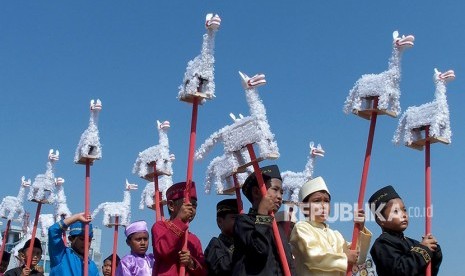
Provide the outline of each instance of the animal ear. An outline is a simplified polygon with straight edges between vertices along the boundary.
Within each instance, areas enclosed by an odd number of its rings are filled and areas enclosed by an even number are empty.
[[[393,39],[395,39],[399,37],[399,33],[396,29],[393,33]]]

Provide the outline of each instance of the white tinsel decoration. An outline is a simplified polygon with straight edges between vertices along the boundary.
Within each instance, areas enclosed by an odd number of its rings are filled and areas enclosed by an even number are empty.
[[[215,157],[210,163],[206,172],[205,191],[208,195],[211,190],[211,185],[214,184],[216,185],[216,192],[219,194],[223,194],[224,191],[233,189],[235,187],[234,180],[232,174],[236,171],[238,167],[246,163],[250,162],[250,158],[245,149],[240,150],[235,152],[226,152],[221,156]],[[236,174],[240,186],[244,182],[246,178],[252,171],[247,167],[248,171],[246,172]]]
[[[446,82],[454,79],[455,75],[454,71],[450,70],[444,73],[439,72],[437,69],[434,69],[433,79],[436,86],[435,95],[435,99],[431,102],[418,106],[411,106],[403,113],[399,121],[399,123],[393,138],[394,144],[399,144],[402,140],[406,145],[410,145],[415,141],[421,139],[420,128],[424,126],[430,126],[429,131],[429,137],[441,138],[447,142],[445,143],[450,143],[452,134],[450,127],[450,118],[448,105],[446,95]]]
[[[139,205],[139,209],[144,209],[146,205],[148,207],[152,207],[154,203],[154,197],[155,191],[154,182],[148,182],[141,195],[141,200]],[[158,186],[162,196],[161,200],[166,200],[166,190],[173,185],[173,183],[172,176],[164,175],[162,175],[158,180]]]
[[[110,218],[114,218],[117,216],[119,219],[119,225],[127,226],[130,222],[131,216],[131,200],[130,191],[138,189],[136,184],[130,184],[127,179],[126,182],[123,200],[122,202],[106,202],[99,204],[97,208],[93,211],[92,216],[93,220],[99,212],[103,209],[103,225],[109,227],[113,226],[110,223]]]
[[[157,121],[157,127],[159,134],[159,144],[148,148],[141,152],[139,154],[133,166],[132,172],[142,178],[145,178],[148,174],[153,173],[153,167],[149,164],[156,162],[157,175],[173,175],[172,164],[175,158],[174,154],[170,154],[169,147],[169,141],[167,133],[170,127],[169,121],[165,121],[162,123],[159,121]]]
[[[389,61],[389,65],[388,70],[378,74],[365,74],[356,82],[354,87],[351,90],[344,104],[344,112],[348,114],[351,112],[356,114],[360,111],[371,107],[363,106],[363,99],[376,96],[378,99],[378,109],[392,112],[396,116],[401,112],[399,99],[401,93],[400,91],[401,69],[400,70],[401,54],[405,48],[413,46],[414,37],[411,35],[399,37],[398,31],[393,31],[393,48],[392,55]]]
[[[195,154],[195,159],[200,160],[204,158],[217,142],[221,142],[224,146],[224,151],[231,153],[239,150],[248,144],[256,143],[259,150],[256,156],[266,159],[275,159],[279,157],[279,150],[276,142],[274,139],[274,135],[271,131],[266,115],[266,109],[258,95],[257,87],[266,83],[265,75],[259,74],[251,78],[239,71],[244,87],[247,101],[251,115],[246,117],[237,118],[233,124],[224,127],[218,131],[214,132],[197,150]]]
[[[102,108],[102,104],[99,98],[95,101],[91,99],[90,105],[90,109],[91,113],[89,121],[89,126],[82,134],[75,153],[74,162],[79,163],[84,159],[88,158],[94,160],[98,160],[102,158],[102,152],[99,135],[98,124],[98,115]]]
[[[220,17],[216,14],[207,14],[205,24],[207,31],[203,36],[203,40],[201,53],[192,60],[188,62],[185,74],[184,73],[183,83],[179,87],[178,99],[183,99],[196,94],[200,83],[200,79],[202,80],[201,93],[205,94],[206,98],[210,99],[215,96],[214,69],[214,64],[215,60],[214,55],[214,41],[216,33],[220,25],[221,21]],[[203,98],[202,103],[206,100]]]
[[[284,192],[288,194],[288,199],[289,201],[297,204],[299,202],[298,197],[299,192],[302,185],[308,181],[313,178],[314,164],[316,157],[324,157],[324,151],[320,144],[316,147],[314,146],[314,142],[310,142],[309,147],[310,148],[309,155],[307,162],[303,171],[301,172],[285,171],[281,173],[282,181],[282,185]]]
[[[21,181],[20,189],[16,197],[12,196],[7,196],[2,199],[0,206],[0,217],[6,218],[8,220],[16,220],[21,223],[25,212],[23,205],[26,187],[31,187],[31,181],[30,179],[26,181],[24,176],[22,176]],[[14,218],[17,214],[16,219]]]
[[[54,203],[56,195],[54,193],[55,187],[57,184],[54,174],[54,165],[59,159],[59,152],[60,151],[56,150],[55,154],[53,149],[50,149],[49,152],[46,172],[44,174],[40,174],[35,177],[34,181],[31,186],[28,196],[28,200],[33,201],[44,201],[42,202],[50,204]]]

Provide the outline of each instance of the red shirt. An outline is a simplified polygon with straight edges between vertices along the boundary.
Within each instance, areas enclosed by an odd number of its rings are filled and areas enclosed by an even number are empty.
[[[179,272],[179,251],[182,250],[185,232],[188,230],[188,225],[179,219],[171,220],[157,222],[153,225],[151,230],[153,251],[155,259],[155,264],[152,275],[155,276],[177,276]],[[187,247],[195,263],[195,269],[190,269],[186,267],[186,276],[203,276],[207,274],[206,267],[204,261],[204,257],[200,240],[192,233],[188,232],[188,242]]]

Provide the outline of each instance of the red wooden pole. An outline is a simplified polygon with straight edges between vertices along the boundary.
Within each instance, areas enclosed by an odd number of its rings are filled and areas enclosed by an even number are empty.
[[[30,268],[32,260],[33,249],[34,245],[34,241],[36,236],[36,232],[38,223],[38,219],[41,211],[42,202],[40,201],[39,200],[37,207],[34,223],[31,235],[31,241],[27,252],[27,256],[26,267],[29,268]]]
[[[117,216],[115,217],[114,234],[113,246],[112,263],[112,271],[111,275],[115,275],[116,271],[116,263],[117,247],[118,235],[119,217]]]
[[[431,198],[431,178],[430,155],[430,149],[429,130],[429,126],[426,126],[425,131],[425,206],[426,210],[425,227],[425,235],[431,233],[431,218],[430,214],[432,201]],[[431,263],[430,261],[426,269],[426,276],[431,276]]]
[[[194,155],[196,135],[197,116],[198,108],[198,97],[193,97],[193,106],[191,124],[190,138],[189,147],[188,158],[187,175],[185,191],[184,196],[184,202],[189,204],[190,200],[190,191],[192,180],[193,171]],[[182,250],[185,251],[187,250],[188,234],[188,228],[184,235],[184,242]],[[179,276],[185,276],[185,266],[181,264],[179,271]]]
[[[278,254],[280,259],[282,268],[285,276],[289,276],[291,275],[289,267],[282,242],[276,222],[273,218],[272,226],[274,239],[278,250]],[[247,147],[254,169],[255,174],[258,181],[259,187],[263,197],[267,195],[267,189],[262,176],[255,154],[252,144],[248,144]],[[272,212],[270,214],[274,219],[274,213]]]
[[[8,220],[7,222],[6,229],[4,233],[3,240],[0,251],[0,261],[2,260],[3,256],[7,241],[8,233],[10,229],[11,220]]]
[[[373,111],[371,115],[370,126],[364,162],[360,187],[357,204],[357,208],[363,208],[364,198],[365,193],[368,174],[370,164],[371,154],[377,118],[377,112]],[[360,231],[360,224],[354,223],[353,235],[352,236],[351,250],[355,250],[357,243]],[[352,276],[352,265],[348,263],[348,268],[346,274],[348,276]],[[376,97],[373,104],[373,109],[377,109],[378,102],[378,98]]]
[[[90,159],[86,159],[86,167],[85,188],[85,214],[86,218],[91,215],[90,214]],[[89,223],[85,223],[84,234],[84,267],[84,276],[88,276],[88,271],[89,249],[89,234],[90,230]]]
[[[233,177],[235,187],[236,201],[237,199],[238,212],[239,214],[243,214],[244,212],[243,207],[243,203],[242,201],[240,189],[241,189],[240,185],[237,178],[237,174],[235,173],[232,175]]]
[[[155,192],[154,193],[154,202],[155,206],[156,220],[157,222],[161,220],[162,220],[161,208],[162,208],[161,204],[160,203],[160,194],[158,182],[158,177],[156,167],[156,162],[153,162],[153,168],[154,172],[153,179]]]

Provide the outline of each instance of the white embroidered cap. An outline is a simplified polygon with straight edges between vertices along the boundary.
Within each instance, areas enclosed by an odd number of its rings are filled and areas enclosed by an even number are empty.
[[[299,192],[299,201],[301,202],[308,196],[315,192],[320,191],[326,191],[330,196],[330,193],[323,178],[321,176],[314,178],[305,183],[301,188]]]

